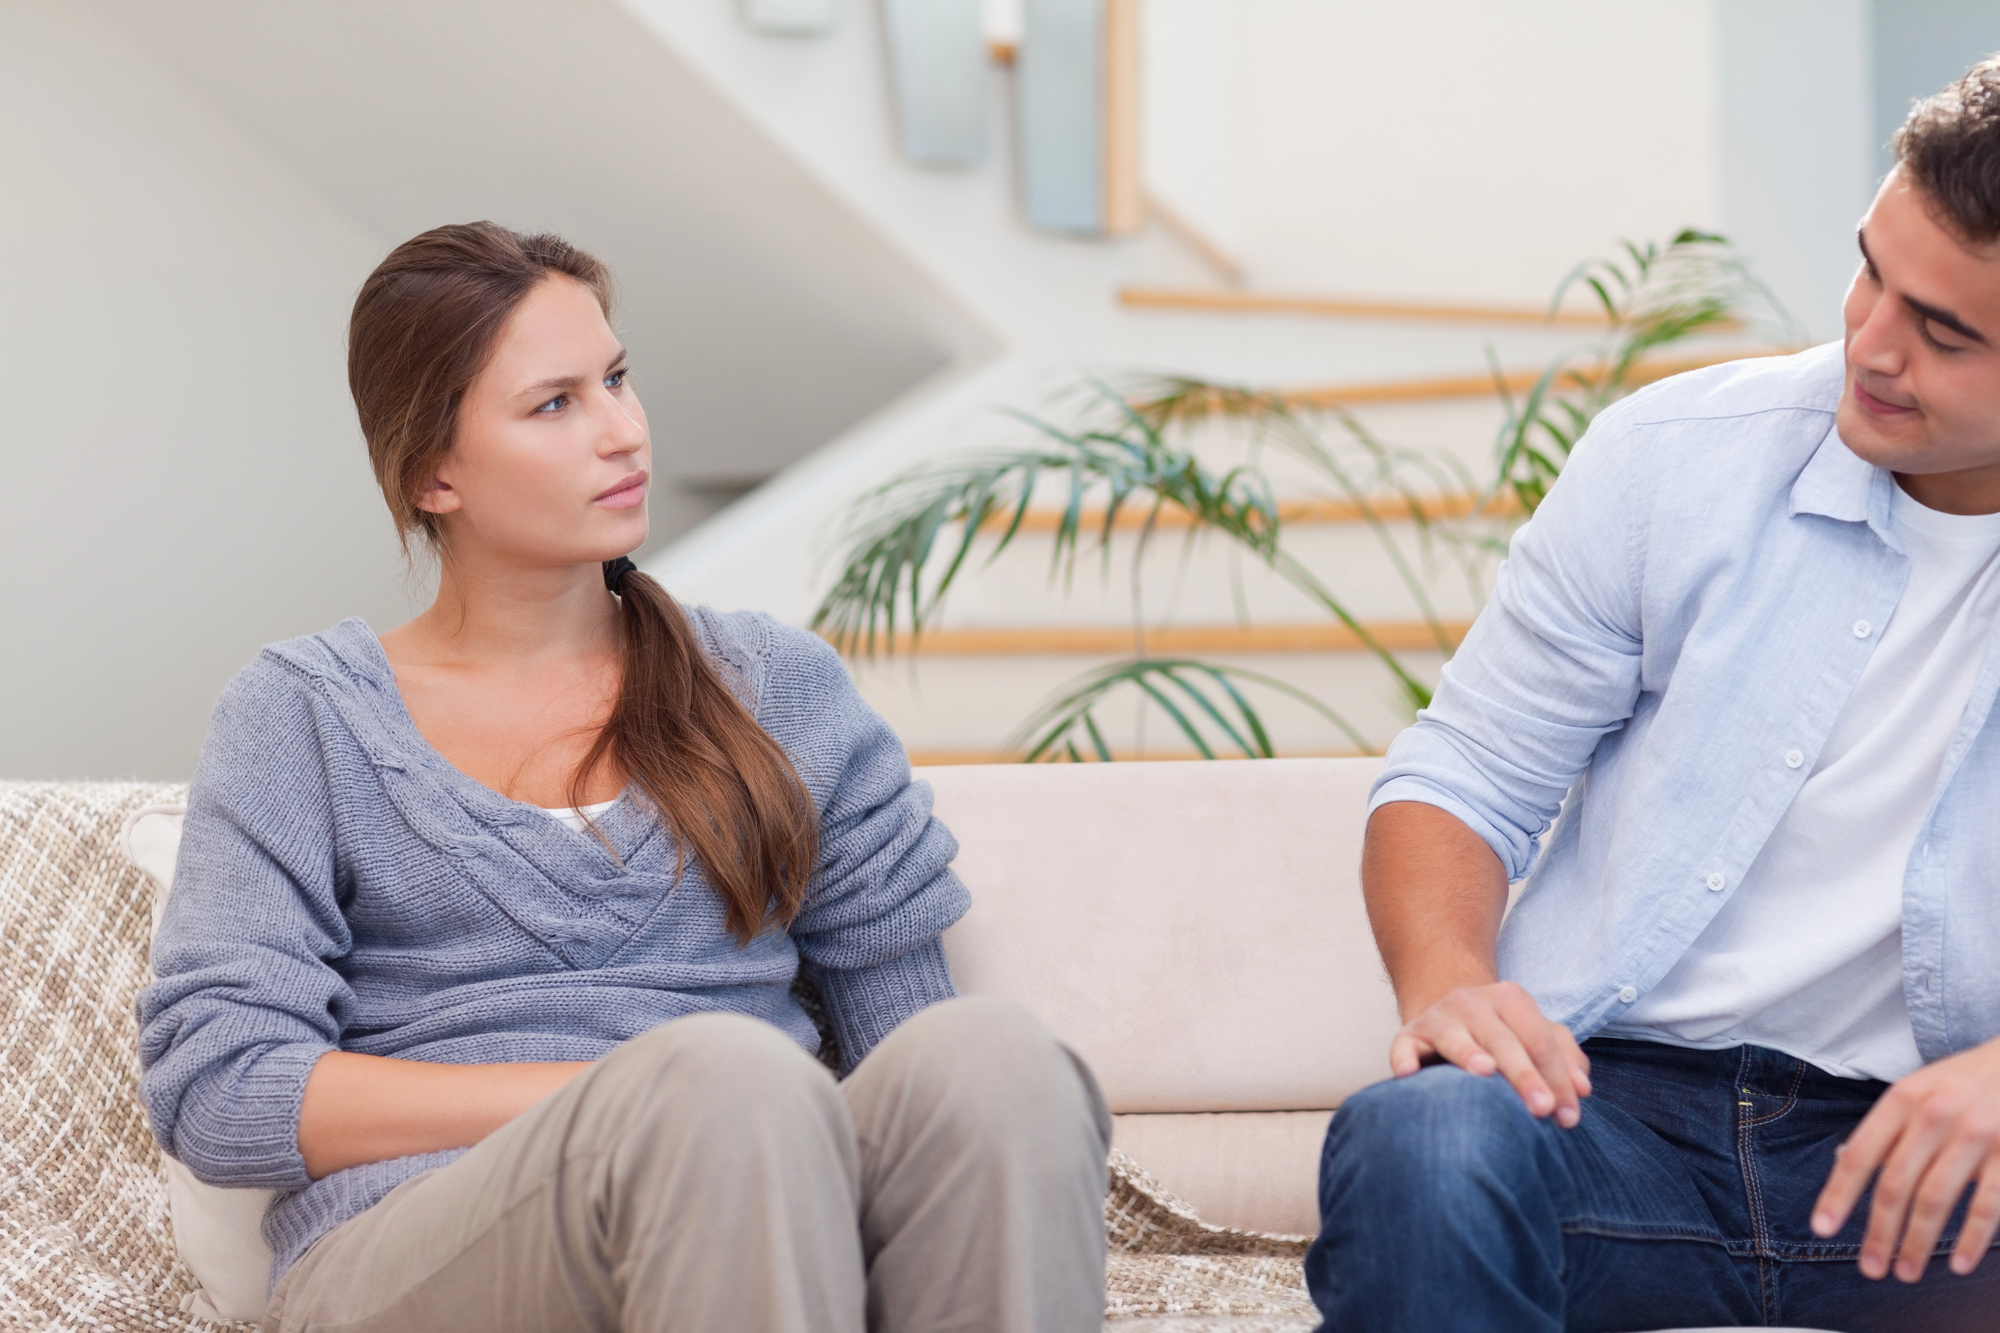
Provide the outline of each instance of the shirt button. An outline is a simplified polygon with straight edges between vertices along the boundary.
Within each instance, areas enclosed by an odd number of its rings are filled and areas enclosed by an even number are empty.
[[[1629,985],[1624,987],[1618,992],[1617,997],[1621,1002],[1628,1004],[1635,1002],[1638,997],[1637,989]]]
[[[1802,766],[1805,757],[1800,750],[1793,749],[1786,752],[1784,762],[1788,768],[1796,769]]]
[[[1868,638],[1873,629],[1868,621],[1864,619],[1855,621],[1852,631],[1855,637],[1862,639]]]
[[[1706,880],[1707,888],[1712,891],[1720,891],[1726,887],[1726,878],[1721,872],[1709,874]]]

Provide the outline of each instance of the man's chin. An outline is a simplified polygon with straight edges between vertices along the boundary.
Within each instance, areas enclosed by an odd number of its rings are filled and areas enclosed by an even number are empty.
[[[1892,429],[1855,401],[1851,384],[1837,408],[1836,421],[1841,441],[1858,457],[1868,463],[1895,471],[1920,470],[1906,466],[1924,457],[1925,443],[1921,417],[1913,413],[1902,430]]]

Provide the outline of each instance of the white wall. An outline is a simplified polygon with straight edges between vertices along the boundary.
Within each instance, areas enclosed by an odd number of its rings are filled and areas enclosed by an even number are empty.
[[[1408,0],[1394,5],[1310,0],[1146,0],[1146,169],[1152,189],[1234,251],[1259,287],[1540,302],[1580,258],[1608,251],[1618,238],[1665,237],[1687,225],[1713,226],[1715,217],[1715,0],[1665,0],[1608,4],[1601,0]]]
[[[1722,0],[1529,0],[1504,7],[1479,0],[1147,0],[1143,8],[1145,169],[1149,187],[1245,258],[1258,285],[1387,294],[1541,301],[1578,259],[1606,251],[1621,236],[1650,237],[1717,220],[1715,7]],[[1093,354],[1113,346],[1149,353],[1158,318],[1121,313],[1110,300],[1116,285],[1140,271],[1147,242],[1101,242],[1031,234],[1021,226],[1012,155],[1008,74],[992,71],[989,107],[997,137],[986,165],[971,171],[914,171],[897,157],[875,6],[852,0],[831,37],[777,41],[747,31],[729,5],[698,0],[620,0],[802,162],[958,296],[1009,344]]]
[[[405,575],[354,424],[344,382],[344,326],[354,290],[390,245],[428,226],[480,217],[564,231],[608,259],[621,280],[624,332],[655,427],[662,478],[727,491],[767,475],[944,367],[990,353],[992,336],[610,0],[346,0],[338,5],[271,5],[252,0],[0,0],[0,310],[0,557],[10,574],[0,581],[0,777],[187,776],[219,688],[264,643],[360,614],[382,628],[405,617]],[[714,505],[664,485],[654,509],[655,534],[666,539]]]
[[[610,0],[343,0],[337,4],[271,4],[264,0],[99,0],[99,4],[250,135],[377,233],[395,242],[443,222],[490,218],[521,229],[554,229],[610,264],[622,290],[621,331],[632,353],[636,386],[654,409],[659,476],[653,515],[657,538],[673,536],[693,513],[675,483],[726,490],[757,482],[949,364],[990,354],[993,339],[922,273],[761,134],[667,47]],[[738,24],[733,3],[692,0]]]
[[[0,777],[184,777],[191,771],[215,694],[264,641],[321,628],[351,613],[383,626],[403,618],[402,569],[344,387],[344,323],[354,288],[385,248],[128,43],[69,6],[0,2],[0,311],[0,638]]]

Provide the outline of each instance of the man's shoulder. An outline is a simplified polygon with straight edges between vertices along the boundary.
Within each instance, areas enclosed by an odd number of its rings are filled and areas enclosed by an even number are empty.
[[[1844,383],[1845,366],[1844,349],[1837,341],[1783,356],[1756,356],[1687,371],[1646,387],[1605,413],[1629,426],[1663,425],[1678,422],[1724,421],[1776,412],[1798,412],[1829,417],[1837,410]]]
[[[1650,385],[1600,413],[1563,472],[1572,490],[1614,489],[1630,497],[1670,482],[1672,491],[1700,502],[1713,491],[1743,497],[1788,489],[1831,431],[1844,380],[1844,354],[1838,343],[1790,355],[1748,358],[1690,371]]]

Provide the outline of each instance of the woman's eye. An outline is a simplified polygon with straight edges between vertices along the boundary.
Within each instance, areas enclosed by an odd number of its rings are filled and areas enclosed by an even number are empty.
[[[607,389],[615,390],[623,385],[629,373],[629,369],[620,369],[607,376],[604,382]]]
[[[539,406],[536,410],[537,413],[549,413],[560,410],[567,405],[568,400],[566,395],[558,395]]]

